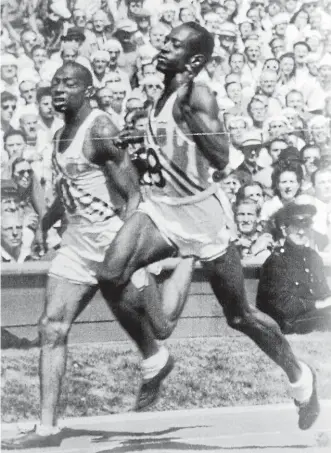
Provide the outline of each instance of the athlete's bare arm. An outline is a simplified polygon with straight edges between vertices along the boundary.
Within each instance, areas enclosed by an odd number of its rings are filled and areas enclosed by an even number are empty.
[[[184,119],[193,135],[193,138],[200,150],[210,162],[212,166],[219,170],[224,170],[229,161],[229,143],[223,127],[219,119],[219,110],[215,96],[206,85],[197,84],[190,88],[190,84],[182,89],[183,100],[180,104],[181,113]],[[189,93],[185,92],[187,89]]]
[[[118,134],[118,130],[107,116],[97,118],[91,130],[91,135],[94,145],[94,154],[90,157],[92,162],[96,163],[104,167],[112,186],[116,189],[126,202],[126,207],[125,218],[128,218],[137,208],[141,199],[139,183],[136,172],[130,160],[128,153],[114,144],[114,139]]]

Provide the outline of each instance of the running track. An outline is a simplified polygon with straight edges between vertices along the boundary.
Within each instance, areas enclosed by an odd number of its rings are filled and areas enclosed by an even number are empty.
[[[331,400],[322,402],[322,409],[320,417],[311,430],[303,432],[297,428],[297,415],[293,405],[275,405],[248,407],[241,407],[162,412],[130,413],[100,417],[72,419],[64,420],[61,424],[66,427],[60,447],[24,450],[28,453],[131,453],[139,452],[150,453],[182,453],[186,452],[217,453],[227,452],[236,453],[264,452],[269,453],[298,453],[331,452]],[[13,437],[17,432],[17,425],[2,424],[2,439]],[[32,425],[26,424],[19,427],[27,429]]]

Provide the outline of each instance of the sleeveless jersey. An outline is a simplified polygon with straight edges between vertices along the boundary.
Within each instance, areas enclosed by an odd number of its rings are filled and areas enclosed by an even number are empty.
[[[209,173],[210,165],[208,161],[199,150],[194,141],[187,136],[178,126],[173,116],[173,109],[177,96],[177,92],[174,92],[168,99],[158,116],[156,117],[153,109],[150,115],[146,138],[146,149],[149,166],[150,184],[151,187],[147,190],[147,194],[159,196],[166,198],[179,200],[180,198],[198,196],[211,186]]]
[[[81,125],[69,146],[63,153],[59,152],[59,142],[62,129],[58,131],[55,137],[55,145],[53,155],[53,165],[55,172],[55,184],[57,192],[65,209],[69,224],[77,224],[84,225],[99,222],[105,222],[116,215],[114,206],[111,200],[107,185],[106,177],[101,167],[90,162],[83,154],[83,146],[93,146],[90,134],[90,129],[95,119],[101,115],[106,115],[101,111],[95,108],[89,115]]]

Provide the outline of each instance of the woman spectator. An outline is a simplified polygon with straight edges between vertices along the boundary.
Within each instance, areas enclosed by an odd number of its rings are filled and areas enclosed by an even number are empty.
[[[235,22],[238,15],[238,6],[236,1],[234,0],[226,0],[224,3],[224,7],[227,13],[227,20],[231,22]]]
[[[261,221],[267,221],[282,207],[286,204],[294,200],[295,198],[300,192],[303,179],[303,170],[301,164],[294,161],[288,160],[280,160],[276,166],[272,175],[272,187],[274,194],[273,198],[265,202],[261,211]]]
[[[294,29],[298,32],[303,33],[309,23],[309,14],[303,9],[299,9],[291,18],[289,27],[293,26]]]
[[[183,2],[179,4],[179,21],[182,23],[193,21],[194,23],[196,20],[196,16],[193,5],[188,2]]]

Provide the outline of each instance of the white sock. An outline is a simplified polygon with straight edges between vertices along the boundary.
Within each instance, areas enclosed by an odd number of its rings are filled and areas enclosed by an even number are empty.
[[[169,353],[167,349],[163,346],[161,346],[156,354],[147,359],[143,360],[142,365],[143,380],[148,380],[152,378],[164,367],[167,362],[169,357]]]
[[[60,432],[60,428],[57,426],[51,426],[39,424],[37,425],[36,426],[36,432],[38,435],[45,436],[56,434]]]
[[[302,370],[302,374],[299,380],[293,383],[290,383],[290,387],[291,393],[293,398],[300,403],[304,403],[308,401],[312,395],[313,387],[313,376],[310,368],[304,363],[300,361],[300,365]]]

